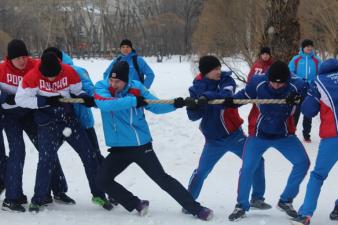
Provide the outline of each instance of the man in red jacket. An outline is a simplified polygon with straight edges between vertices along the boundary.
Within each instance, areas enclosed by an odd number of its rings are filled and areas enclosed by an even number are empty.
[[[260,75],[265,75],[265,74],[269,68],[272,63],[271,51],[269,47],[262,47],[260,51],[259,57],[255,62],[250,71],[248,75],[247,82],[250,82],[253,76]],[[248,132],[249,136],[253,136],[255,132],[255,127],[257,119],[259,114],[259,110],[255,104],[254,103],[248,117]]]

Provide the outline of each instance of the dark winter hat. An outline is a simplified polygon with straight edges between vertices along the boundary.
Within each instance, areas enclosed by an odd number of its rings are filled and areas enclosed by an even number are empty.
[[[7,50],[8,59],[10,60],[14,59],[18,57],[25,56],[29,56],[27,48],[25,44],[22,40],[14,39],[8,43]]]
[[[308,46],[314,46],[314,44],[312,40],[308,39],[304,39],[301,44],[301,48],[303,49]]]
[[[271,55],[271,51],[269,47],[262,47],[260,51],[260,55],[264,54],[265,53],[269,54],[270,55]]]
[[[54,77],[56,76],[60,73],[61,69],[61,65],[58,58],[54,53],[50,52],[45,52],[41,57],[41,63],[39,69],[42,74],[46,77]]]
[[[122,45],[126,45],[130,47],[130,48],[134,48],[132,46],[132,42],[130,40],[126,39],[125,39],[121,41],[120,46],[121,48]]]
[[[127,83],[128,83],[129,77],[129,64],[125,61],[121,61],[117,63],[113,66],[113,68],[110,74],[109,73],[109,78],[116,78],[121,80]]]
[[[269,81],[280,83],[282,83],[287,82],[290,76],[290,71],[287,65],[287,64],[282,61],[275,61],[270,67],[268,71],[268,77]]]
[[[49,47],[45,49],[42,54],[49,52],[51,52],[55,54],[60,60],[61,62],[62,60],[62,51],[55,47]]]
[[[222,66],[221,65],[220,61],[214,56],[208,55],[206,56],[202,56],[199,61],[199,69],[201,73],[203,76],[205,75],[214,69],[220,66]]]

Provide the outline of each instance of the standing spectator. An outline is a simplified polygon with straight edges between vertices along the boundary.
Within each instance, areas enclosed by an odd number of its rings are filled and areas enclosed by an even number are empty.
[[[213,105],[199,105],[193,104],[186,108],[190,120],[195,121],[201,119],[200,129],[205,138],[205,144],[199,161],[198,168],[194,170],[189,182],[188,190],[196,200],[197,199],[203,186],[204,181],[222,156],[227,152],[231,152],[241,158],[246,138],[242,130],[241,125],[243,121],[239,115],[237,109],[227,108],[222,105],[217,106]],[[191,99],[199,99],[200,103],[204,99],[205,104],[209,100],[230,97],[234,94],[236,88],[236,84],[234,80],[231,76],[231,72],[221,72],[221,63],[215,56],[202,56],[199,61],[199,66],[200,74],[194,79],[193,84],[189,89]],[[259,209],[271,209],[270,205],[264,202],[265,183],[264,168],[264,159],[262,158],[256,170],[254,177],[252,197],[249,207]],[[195,101],[190,102],[195,103]]]
[[[259,75],[265,75],[265,74],[271,65],[273,61],[271,55],[271,51],[269,47],[262,47],[260,51],[259,57],[255,62],[250,71],[248,75],[247,81],[250,82],[253,76]],[[248,117],[248,132],[249,136],[254,136],[255,126],[259,115],[259,111],[256,105],[257,104],[253,104]]]
[[[304,39],[301,44],[301,48],[299,54],[293,57],[288,66],[291,72],[292,73],[310,83],[315,79],[318,73],[318,69],[322,62],[319,57],[315,55],[314,49],[314,45],[313,41],[308,39]],[[303,138],[306,143],[311,143],[311,134],[312,119],[305,116],[303,118]],[[300,114],[300,105],[296,110],[294,118],[295,120],[295,126],[297,126]]]
[[[100,188],[111,196],[126,209],[130,212],[134,210],[138,211],[140,215],[146,214],[149,206],[149,201],[141,200],[130,192],[120,184],[115,181],[115,178],[131,164],[135,163],[156,183],[165,191],[169,194],[185,209],[190,213],[202,220],[210,220],[213,215],[212,210],[201,206],[179,182],[165,172],[153,149],[151,134],[144,113],[144,109],[158,114],[170,112],[176,109],[184,106],[184,100],[180,98],[175,99],[174,105],[162,104],[156,104],[148,105],[145,100],[157,100],[139,81],[130,80],[128,75],[129,71],[128,63],[122,61],[114,65],[107,78],[97,83],[95,87],[95,101],[101,112],[106,143],[109,147],[109,154],[104,160],[98,173],[97,181]]]
[[[99,163],[97,155],[88,138],[86,133],[78,121],[70,104],[61,104],[59,99],[63,97],[69,98],[72,95],[84,98],[86,107],[91,107],[95,105],[93,97],[87,95],[82,89],[82,84],[80,78],[72,67],[61,63],[55,54],[51,52],[47,52],[41,56],[41,62],[28,73],[24,76],[22,81],[19,85],[15,100],[19,106],[31,109],[36,109],[35,116],[35,120],[38,126],[38,136],[39,156],[34,193],[28,211],[39,212],[44,203],[44,197],[48,191],[48,187],[51,182],[51,176],[50,172],[57,157],[57,151],[63,143],[65,141],[78,153],[84,166],[91,192],[93,196],[92,200],[96,203],[100,201],[103,208],[111,210],[112,206],[105,197],[105,194],[96,187],[95,179]],[[71,132],[67,136],[64,131],[67,127]]]
[[[0,64],[0,78],[1,100],[3,111],[5,117],[4,121],[4,125],[9,145],[9,157],[7,161],[5,181],[6,193],[6,197],[2,205],[4,210],[8,210],[24,212],[25,208],[21,205],[27,203],[27,197],[23,194],[22,183],[23,168],[25,160],[25,145],[23,135],[24,130],[34,145],[39,150],[37,143],[37,126],[33,119],[34,110],[23,108],[18,106],[14,98],[18,88],[19,83],[27,73],[39,62],[28,56],[28,51],[24,42],[20,40],[15,39],[8,43],[7,58],[4,63]],[[54,198],[65,203],[74,203],[76,202],[65,194],[68,188],[58,157],[56,156],[55,162],[51,171],[52,180],[51,184],[47,186],[48,192],[44,197],[44,203],[52,201],[50,194],[50,185],[54,194]]]
[[[226,98],[225,101],[227,106],[234,106],[233,99],[286,99],[288,104],[262,104],[258,105],[260,114],[256,127],[255,136],[248,137],[243,152],[243,162],[239,177],[237,203],[233,212],[229,217],[229,221],[235,221],[243,218],[250,207],[249,200],[249,196],[254,174],[265,151],[272,147],[278,150],[293,166],[285,188],[278,201],[278,207],[288,215],[295,218],[297,214],[292,205],[293,199],[298,195],[300,184],[306,175],[310,162],[304,147],[295,134],[295,129],[292,116],[295,102],[302,96],[306,94],[306,86],[305,82],[298,78],[294,78],[290,77],[290,72],[287,65],[283,62],[277,61],[271,65],[266,76],[257,76],[240,91],[231,98]]]
[[[141,56],[138,56],[136,52],[133,48],[131,40],[125,39],[121,41],[120,46],[120,50],[121,54],[114,60],[112,62],[104,73],[104,79],[108,77],[109,73],[112,69],[114,65],[120,61],[125,61],[129,64],[129,68],[130,72],[129,71],[130,80],[135,80],[139,81],[144,84],[144,86],[148,89],[150,89],[154,79],[154,72]]]
[[[308,94],[303,103],[301,108],[303,114],[309,118],[316,116],[320,112],[321,121],[319,134],[322,139],[320,141],[316,163],[309,180],[306,191],[305,199],[298,212],[299,216],[293,220],[293,224],[298,225],[302,224],[306,225],[310,225],[310,220],[317,206],[317,203],[322,186],[330,171],[338,160],[338,154],[337,147],[338,143],[337,120],[338,120],[336,112],[338,108],[338,97],[337,92],[338,86],[337,82],[338,76],[338,59],[330,59],[325,61],[324,61],[320,67],[318,76],[312,84]],[[338,201],[336,201],[335,208],[329,217],[333,220],[338,220]]]

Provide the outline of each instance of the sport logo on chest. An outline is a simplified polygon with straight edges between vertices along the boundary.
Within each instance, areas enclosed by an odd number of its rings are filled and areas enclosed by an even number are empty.
[[[22,76],[20,76],[13,74],[9,74],[8,72],[7,77],[7,83],[10,84],[18,86],[21,80],[22,80]]]
[[[59,90],[61,90],[69,86],[67,77],[63,77],[63,78],[59,80],[54,82],[50,82],[45,80],[40,80],[40,85],[39,89],[45,91],[51,91],[55,92]]]

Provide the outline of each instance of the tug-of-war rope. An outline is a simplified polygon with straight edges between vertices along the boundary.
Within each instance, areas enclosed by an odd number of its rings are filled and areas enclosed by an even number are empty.
[[[286,99],[233,99],[233,103],[236,104],[246,104],[250,103],[255,104],[287,104],[286,101]],[[84,100],[81,98],[62,98],[58,101],[65,103],[84,103]],[[173,98],[172,100],[144,100],[149,104],[173,104],[174,102]],[[214,100],[210,100],[209,99],[208,104],[222,104],[224,103],[224,99],[215,99]],[[296,102],[298,104],[299,102],[300,101]]]

